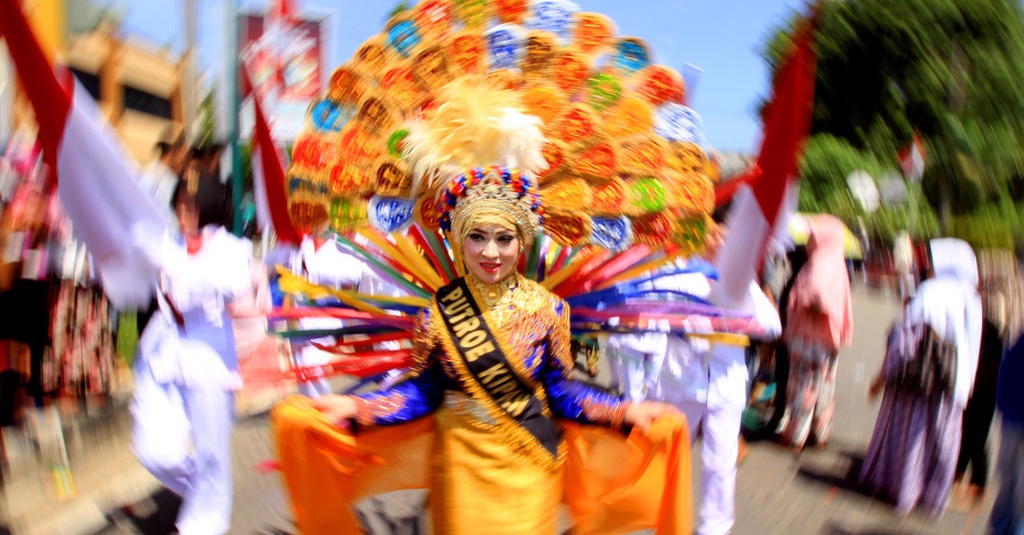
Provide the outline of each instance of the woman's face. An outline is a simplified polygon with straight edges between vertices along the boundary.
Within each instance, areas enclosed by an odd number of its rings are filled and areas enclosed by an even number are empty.
[[[473,274],[481,281],[487,283],[494,283],[502,280],[513,272],[516,266],[520,252],[520,246],[517,234],[513,230],[500,226],[475,227],[469,231],[464,241],[463,248],[464,260],[469,270]]]
[[[175,205],[175,211],[181,230],[184,235],[193,235],[198,234],[198,211],[196,203],[190,200],[180,199]]]

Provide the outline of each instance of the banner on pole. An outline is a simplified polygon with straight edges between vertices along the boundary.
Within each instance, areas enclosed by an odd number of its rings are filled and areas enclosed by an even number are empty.
[[[323,57],[325,50],[325,19],[299,18],[294,16],[278,17],[272,23],[263,13],[246,13],[240,15],[238,39],[240,54],[250,65],[254,88],[267,110],[274,140],[287,143],[294,141],[302,129],[308,107],[322,91],[324,81],[323,68]],[[247,132],[252,130],[252,115],[246,114],[240,131]]]

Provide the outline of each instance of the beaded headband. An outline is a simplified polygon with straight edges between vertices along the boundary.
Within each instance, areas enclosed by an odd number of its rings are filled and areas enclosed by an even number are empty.
[[[541,230],[543,222],[543,210],[536,187],[530,179],[515,169],[493,165],[488,167],[476,167],[453,178],[443,195],[441,228],[450,232],[459,246],[467,233],[472,229],[471,223],[476,223],[482,218],[494,218],[513,224],[524,249],[529,249],[535,237]]]

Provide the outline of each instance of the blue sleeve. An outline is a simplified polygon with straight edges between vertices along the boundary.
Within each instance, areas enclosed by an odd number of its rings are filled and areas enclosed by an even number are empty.
[[[541,373],[541,379],[548,397],[549,406],[555,416],[583,423],[598,424],[613,427],[621,427],[629,402],[595,387],[571,378],[574,360],[570,348],[569,314],[568,305],[563,301],[559,301],[555,308],[559,318],[551,328],[546,345],[546,362]]]
[[[356,395],[357,413],[357,422],[363,425],[396,425],[422,417],[436,410],[441,403],[446,385],[445,376],[438,357],[439,346],[431,328],[429,308],[420,313],[413,340],[414,348],[414,365],[402,380],[385,390]]]
[[[444,388],[444,377],[439,362],[435,358],[432,363],[415,375],[410,375],[385,390],[356,395],[358,411],[357,420],[361,425],[398,425],[425,416],[438,408],[442,400]]]

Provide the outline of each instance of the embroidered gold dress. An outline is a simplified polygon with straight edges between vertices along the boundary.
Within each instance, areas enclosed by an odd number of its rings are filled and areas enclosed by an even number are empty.
[[[389,426],[422,417],[436,410],[433,462],[431,477],[431,502],[435,533],[479,533],[485,525],[487,533],[555,533],[562,488],[560,472],[566,454],[564,444],[558,443],[554,453],[501,408],[481,386],[481,378],[471,375],[441,317],[437,297],[421,316],[415,340],[417,361],[407,378],[387,390],[359,396],[359,424]],[[542,402],[543,416],[616,427],[622,423],[627,404],[614,396],[571,379],[573,360],[570,350],[569,313],[566,303],[531,280],[516,275],[489,287],[467,276],[467,285],[515,374],[533,389],[533,395]]]

